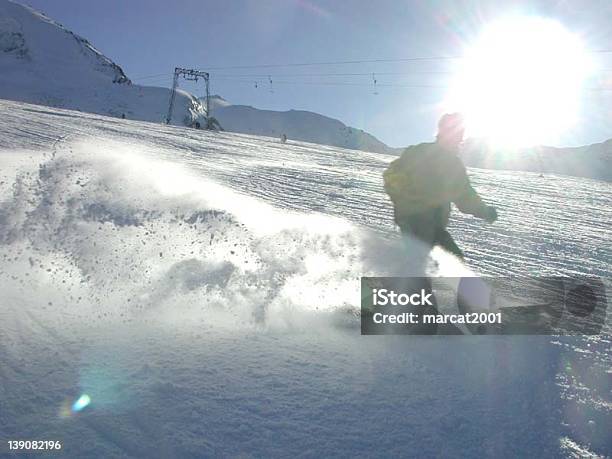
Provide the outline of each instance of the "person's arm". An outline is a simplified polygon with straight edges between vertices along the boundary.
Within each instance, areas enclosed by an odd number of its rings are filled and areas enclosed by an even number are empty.
[[[478,194],[471,185],[467,176],[465,183],[462,187],[462,191],[458,195],[453,202],[461,212],[473,215],[480,218],[484,218],[488,213],[488,208],[484,203]]]
[[[454,157],[453,166],[454,197],[453,202],[461,212],[472,215],[489,221],[493,221],[498,217],[494,208],[486,205],[471,184],[464,165],[459,158]]]

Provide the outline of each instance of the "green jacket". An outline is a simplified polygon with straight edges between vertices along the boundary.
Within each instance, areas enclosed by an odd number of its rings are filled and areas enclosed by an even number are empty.
[[[446,150],[437,143],[424,143],[414,146],[408,147],[399,158],[391,162],[389,166],[383,173],[385,189],[394,203],[396,220],[402,219],[434,209],[439,208],[448,209],[446,219],[450,210],[450,203],[453,202],[461,212],[483,218],[487,212],[487,207],[471,185],[464,165],[455,152]]]

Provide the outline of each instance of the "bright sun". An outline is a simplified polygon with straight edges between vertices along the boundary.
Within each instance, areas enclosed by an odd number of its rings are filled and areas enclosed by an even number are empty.
[[[477,41],[469,49],[458,70],[447,101],[448,107],[465,115],[468,136],[484,137],[498,146],[524,146],[550,141],[575,123],[580,109],[580,101],[584,82],[591,69],[592,65],[580,39],[555,21],[536,17],[512,17],[495,22],[486,27]]]

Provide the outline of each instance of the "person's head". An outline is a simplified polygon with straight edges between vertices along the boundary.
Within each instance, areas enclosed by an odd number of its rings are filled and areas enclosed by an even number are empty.
[[[438,125],[437,142],[448,148],[458,148],[463,140],[465,130],[464,125],[464,117],[459,113],[453,113],[449,114],[445,114],[439,119]]]

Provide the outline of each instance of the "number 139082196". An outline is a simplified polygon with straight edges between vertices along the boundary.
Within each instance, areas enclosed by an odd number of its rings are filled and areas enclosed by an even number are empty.
[[[56,440],[8,440],[8,448],[13,451],[18,450],[61,450],[62,446],[61,442]]]

